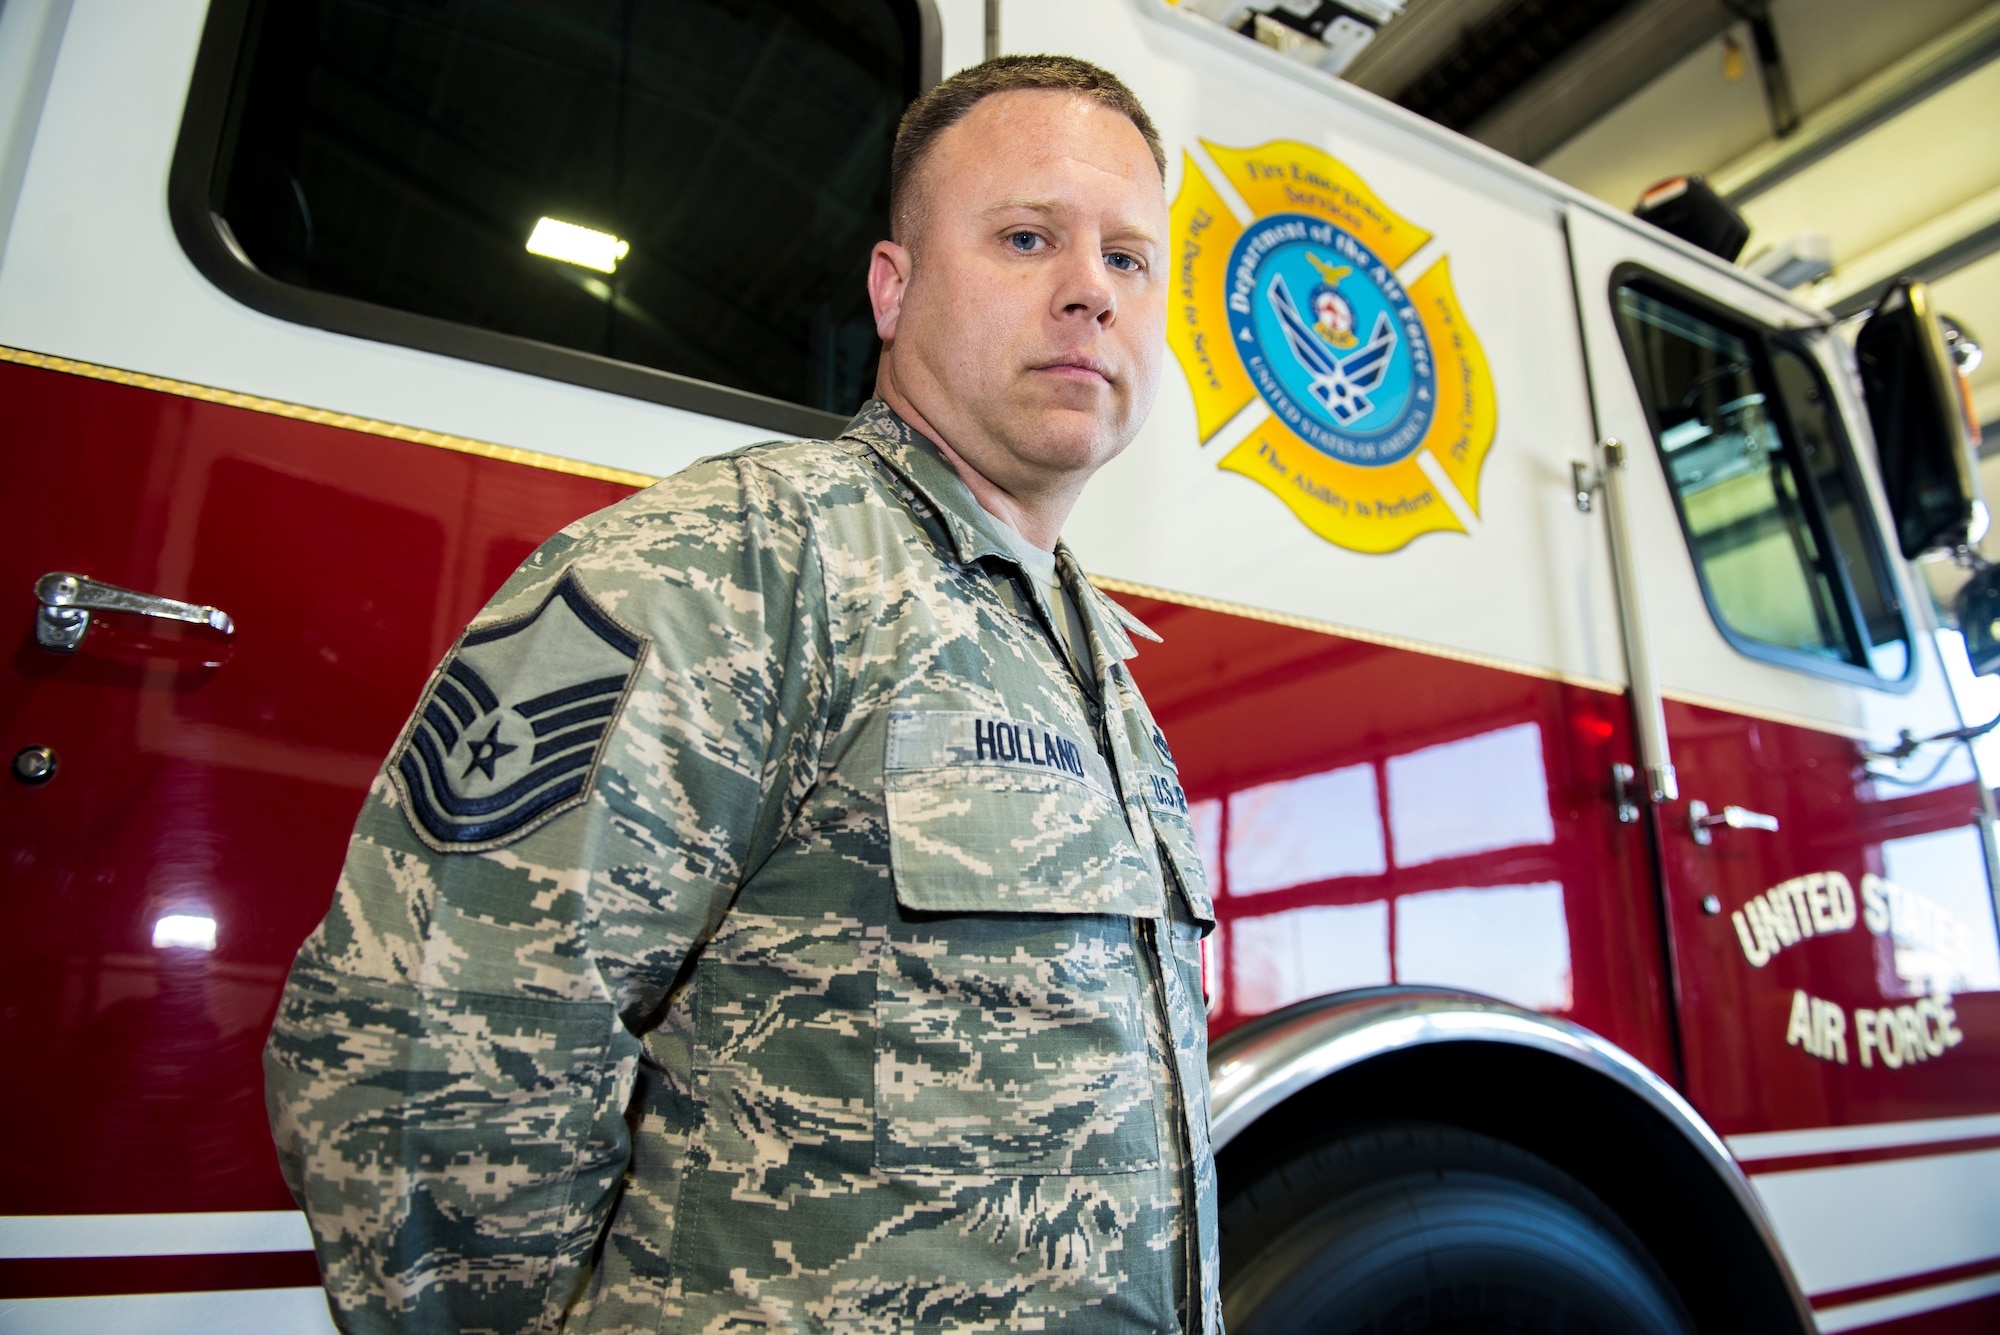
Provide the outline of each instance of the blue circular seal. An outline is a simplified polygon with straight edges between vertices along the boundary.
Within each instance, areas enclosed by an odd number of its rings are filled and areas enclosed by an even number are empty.
[[[1231,331],[1254,384],[1281,422],[1314,448],[1340,461],[1365,466],[1381,466],[1409,456],[1424,438],[1435,409],[1435,370],[1424,327],[1394,273],[1366,246],[1335,225],[1305,214],[1274,214],[1258,220],[1239,239],[1229,259],[1227,296]]]

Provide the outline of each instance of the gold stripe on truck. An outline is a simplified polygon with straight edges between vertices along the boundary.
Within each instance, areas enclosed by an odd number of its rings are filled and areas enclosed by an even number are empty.
[[[0,361],[128,386],[567,474],[641,488],[659,480],[654,476],[512,447],[1,345]],[[1092,576],[1092,583],[1105,590],[1328,635],[1617,694],[1625,690],[1621,683],[1304,617],[1103,576]],[[1662,695],[1680,702],[1858,738],[1865,731],[1854,726],[1668,689]]]
[[[103,381],[266,414],[639,488],[651,485],[658,477],[527,450],[131,371],[0,345],[0,361]]]
[[[1105,591],[1152,599],[1306,631],[1342,637],[1375,645],[1611,693],[1622,693],[1625,687],[1620,683],[1465,650],[1228,601],[1177,592],[1130,581],[1093,575],[1090,581]]]

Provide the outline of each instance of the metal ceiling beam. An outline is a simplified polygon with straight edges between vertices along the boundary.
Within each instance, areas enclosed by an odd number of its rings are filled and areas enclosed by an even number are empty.
[[[1737,20],[1719,0],[1643,0],[1632,4],[1541,72],[1467,130],[1472,138],[1522,161],[1536,163],[1708,41],[1722,34]]]
[[[1632,7],[1636,0],[1515,0],[1465,32],[1457,44],[1411,82],[1395,98],[1401,105],[1449,128],[1462,131],[1479,122],[1624,11]]]
[[[1815,298],[1826,302],[1832,313],[1841,319],[1872,308],[1894,282],[1905,276],[1933,282],[2000,250],[2000,187],[1969,200],[1919,228],[1843,263],[1828,282],[1814,291]]]
[[[1762,147],[1710,175],[1710,183],[1724,198],[1739,206],[1817,163],[1950,84],[2000,57],[2000,3],[1992,4],[1808,117],[1794,135]]]

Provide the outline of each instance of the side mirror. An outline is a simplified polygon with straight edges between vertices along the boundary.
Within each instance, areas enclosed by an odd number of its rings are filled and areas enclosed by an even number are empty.
[[[1954,550],[1977,540],[1985,514],[1978,481],[1975,428],[1970,425],[1966,394],[1941,322],[1924,283],[1906,278],[1891,287],[1861,330],[1855,350],[1887,495],[1903,557],[1913,559],[1934,550]]]
[[[2000,670],[2000,566],[1987,565],[1980,568],[1963,586],[1953,600],[1953,611],[1963,637],[1974,674],[1985,675]]]

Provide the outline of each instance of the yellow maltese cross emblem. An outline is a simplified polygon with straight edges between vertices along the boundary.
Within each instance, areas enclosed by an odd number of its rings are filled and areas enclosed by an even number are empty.
[[[1202,143],[1229,192],[1226,196],[1189,152],[1173,210],[1176,309],[1169,316],[1169,344],[1191,388],[1201,443],[1226,446],[1217,466],[1265,485],[1313,531],[1338,546],[1366,553],[1392,553],[1428,531],[1468,531],[1462,516],[1479,517],[1479,474],[1497,425],[1491,376],[1479,344],[1456,301],[1446,257],[1427,249],[1432,237],[1396,213],[1345,165],[1309,145],[1279,140],[1250,150]]]

